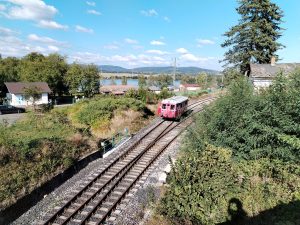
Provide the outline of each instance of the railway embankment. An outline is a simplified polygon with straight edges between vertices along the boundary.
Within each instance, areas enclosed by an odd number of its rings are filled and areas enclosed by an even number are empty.
[[[31,206],[25,202],[31,202],[31,204],[45,194],[54,188],[92,160],[99,155],[99,142],[110,137],[126,128],[129,133],[133,133],[143,127],[152,120],[153,113],[140,101],[130,98],[112,98],[106,97],[97,99],[87,100],[77,103],[69,107],[55,109],[50,112],[42,114],[27,114],[25,118],[10,126],[1,125],[0,132],[0,207],[2,215],[6,214],[4,210],[16,203],[22,208],[22,205],[26,207]],[[18,204],[18,201],[22,201],[26,204]],[[22,213],[22,209],[14,212]]]
[[[163,121],[159,119],[154,120],[150,125],[142,129],[127,142],[114,151],[104,159],[98,159],[90,163],[86,168],[82,170],[39,202],[15,222],[12,224],[28,224],[29,220],[31,224],[38,224],[45,223],[46,220],[60,224],[62,219],[67,221],[69,217],[74,221],[83,221],[83,217],[88,217],[91,207],[100,198],[104,201],[103,195],[112,188],[115,189],[111,195],[113,201],[116,196],[122,194],[127,183],[132,181],[133,177],[148,167],[148,160],[154,160],[162,153],[159,163],[149,164],[150,168],[145,173],[141,175],[141,180],[137,181],[136,185],[139,185],[151,172],[151,168],[165,167],[160,163],[161,159],[164,163],[168,162],[169,151],[165,147],[169,148],[175,146],[179,147],[179,142],[171,143],[171,141],[186,128],[184,127],[192,122],[190,117],[184,124],[180,124],[170,121]],[[130,189],[125,198],[123,203],[128,201],[127,197],[133,196],[131,191],[138,189],[133,182],[133,190]],[[118,225],[117,214],[109,215],[109,219]],[[118,217],[124,218],[130,216],[125,208]],[[101,203],[105,208],[111,204],[110,197],[107,197],[107,203]],[[77,211],[78,205],[87,206],[83,209]],[[150,190],[152,186],[148,187],[141,184],[142,187]],[[125,175],[126,177],[120,180],[120,184],[116,181]],[[210,101],[204,100],[201,104],[206,104]],[[98,217],[103,211],[94,214]],[[196,107],[200,103],[195,103],[192,107]],[[118,214],[119,209],[113,211]],[[115,184],[119,185],[114,188]],[[116,173],[116,176],[111,176]],[[132,205],[127,205],[128,208]],[[60,210],[61,206],[63,210]]]

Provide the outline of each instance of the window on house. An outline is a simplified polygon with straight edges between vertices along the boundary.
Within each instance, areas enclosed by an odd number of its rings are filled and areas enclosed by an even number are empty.
[[[175,109],[175,105],[171,105],[171,110],[174,110]]]
[[[162,107],[162,109],[166,109],[166,104],[163,104]]]

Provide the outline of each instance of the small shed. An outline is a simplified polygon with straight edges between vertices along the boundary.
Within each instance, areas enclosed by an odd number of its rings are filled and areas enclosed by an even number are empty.
[[[180,84],[180,91],[196,91],[201,89],[200,85],[196,84]]]
[[[264,88],[270,86],[277,75],[281,72],[285,75],[290,73],[294,71],[295,69],[300,67],[300,63],[282,63],[274,64],[276,63],[273,63],[269,64],[250,64],[250,69],[251,69],[249,77],[253,84],[255,88]]]
[[[137,87],[130,85],[105,85],[100,87],[100,93],[105,94],[122,95],[127,94],[125,93],[131,89],[136,90],[137,90]]]
[[[48,104],[49,98],[48,100],[48,96],[51,92],[50,88],[46,82],[7,82],[5,83],[7,90],[6,98],[8,104],[14,106],[20,106],[22,107],[32,105],[32,101],[30,99],[26,99],[25,97],[26,89],[31,88],[36,88],[40,94],[40,98],[36,101],[35,100],[35,104],[39,105],[40,104]]]
[[[157,94],[158,94],[162,91],[161,90],[159,87],[155,86],[150,86],[149,85],[148,90]]]

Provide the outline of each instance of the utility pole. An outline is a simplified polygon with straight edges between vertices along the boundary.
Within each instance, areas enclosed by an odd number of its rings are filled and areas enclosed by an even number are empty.
[[[173,74],[173,85],[175,89],[176,72],[176,65],[177,67],[176,60],[176,56],[174,60]]]

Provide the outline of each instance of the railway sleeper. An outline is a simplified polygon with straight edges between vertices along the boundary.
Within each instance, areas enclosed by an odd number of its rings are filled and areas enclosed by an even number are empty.
[[[134,179],[138,176],[133,174],[129,174],[126,176],[130,179]]]
[[[93,195],[95,193],[93,192],[87,191],[82,194],[87,196],[88,196],[88,197]]]

